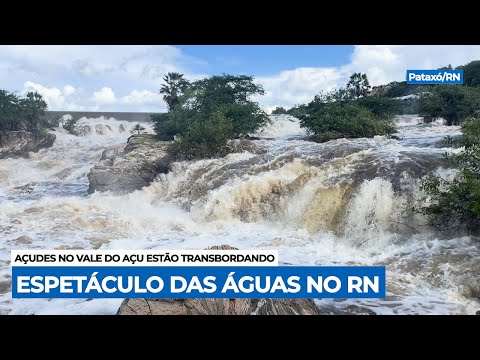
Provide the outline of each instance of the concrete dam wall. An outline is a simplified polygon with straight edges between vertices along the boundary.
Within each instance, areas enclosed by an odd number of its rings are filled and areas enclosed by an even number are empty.
[[[83,117],[90,118],[97,118],[101,117],[110,118],[114,118],[117,120],[133,122],[151,122],[150,115],[158,113],[132,112],[100,112],[78,111],[46,111],[46,116],[48,120],[55,120],[60,118],[64,115],[69,114],[73,117],[73,119],[77,120]]]

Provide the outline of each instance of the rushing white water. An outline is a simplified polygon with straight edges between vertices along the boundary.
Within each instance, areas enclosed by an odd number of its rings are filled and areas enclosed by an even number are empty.
[[[323,313],[432,314],[472,314],[479,309],[480,247],[477,239],[466,237],[443,238],[424,225],[426,219],[406,212],[421,196],[417,181],[429,170],[435,170],[446,177],[452,176],[453,170],[442,168],[442,154],[449,150],[437,142],[446,135],[459,135],[459,127],[448,127],[439,123],[424,125],[409,116],[397,118],[400,141],[378,137],[372,139],[338,140],[322,144],[299,140],[304,133],[295,119],[279,117],[258,135],[272,140],[257,140],[251,152],[231,154],[224,158],[175,163],[170,173],[161,176],[150,186],[126,195],[103,193],[87,194],[89,169],[98,161],[105,147],[125,143],[134,124],[113,119],[82,119],[83,136],[73,136],[57,128],[57,139],[53,147],[31,155],[28,159],[0,159],[0,314],[115,314],[121,299],[11,299],[9,251],[15,249],[199,249],[214,245],[227,244],[244,249],[279,249],[281,264],[310,265],[387,265],[387,299],[317,300],[317,304]],[[150,130],[150,124],[142,124]]]
[[[286,138],[290,138],[308,135],[305,129],[300,127],[300,122],[294,117],[286,114],[282,114],[278,115],[271,116],[272,122],[257,131],[254,135],[255,136],[266,138],[275,138],[279,139]]]

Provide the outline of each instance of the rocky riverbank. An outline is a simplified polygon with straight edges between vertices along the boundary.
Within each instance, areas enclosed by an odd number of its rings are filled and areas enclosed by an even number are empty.
[[[159,173],[167,173],[174,158],[168,151],[172,143],[167,141],[163,142],[157,141],[153,135],[142,134],[140,135],[132,135],[128,140],[127,145],[123,145],[112,147],[105,149],[100,160],[90,171],[88,178],[90,183],[89,188],[89,194],[98,191],[110,191],[114,193],[121,194],[128,193],[142,188],[149,185]]]
[[[41,149],[51,147],[56,139],[56,135],[49,133],[35,135],[31,132],[24,130],[19,131],[12,131],[0,132],[0,159],[10,157],[28,157],[29,152],[37,152]]]
[[[88,175],[89,183],[88,193],[108,191],[117,194],[123,194],[138,190],[150,184],[158,174],[167,173],[170,169],[173,162],[179,160],[170,150],[174,141],[158,141],[153,134],[141,134],[139,135],[132,135],[128,140],[126,145],[110,147],[104,150],[100,160],[90,171]],[[264,152],[264,149],[253,141],[245,139],[229,140],[229,152],[239,152],[248,151],[254,153]]]

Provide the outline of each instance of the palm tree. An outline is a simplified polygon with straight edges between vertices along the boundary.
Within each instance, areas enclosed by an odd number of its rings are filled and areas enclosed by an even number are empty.
[[[347,85],[347,90],[352,98],[355,99],[368,95],[370,88],[371,88],[366,74],[362,73],[355,73],[350,76],[350,79]]]
[[[183,74],[175,72],[170,72],[162,78],[166,84],[163,84],[159,92],[160,94],[164,94],[163,98],[167,105],[169,111],[172,111],[179,102],[179,98],[187,88],[189,86],[189,82],[183,78]]]

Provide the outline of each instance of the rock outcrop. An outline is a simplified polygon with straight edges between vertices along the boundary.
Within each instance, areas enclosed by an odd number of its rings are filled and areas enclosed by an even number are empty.
[[[379,85],[381,86],[376,86],[372,87],[371,92],[370,90],[370,95],[383,96],[387,94],[392,88],[392,86],[388,85]]]
[[[320,315],[319,310],[311,299],[124,299],[116,315]]]
[[[169,148],[173,142],[163,142],[157,141],[153,135],[142,134],[140,135],[132,135],[129,139],[127,145],[125,145],[108,148],[103,152],[101,159],[89,172],[88,177],[90,183],[88,192],[91,193],[98,191],[110,191],[117,194],[122,194],[131,192],[142,188],[149,185],[159,173],[167,173],[174,158],[169,152]]]
[[[139,135],[132,135],[128,140],[127,145],[121,145],[107,148],[103,152],[100,161],[89,171],[88,178],[90,183],[88,192],[92,193],[96,191],[110,191],[116,194],[123,194],[138,190],[150,184],[159,173],[167,173],[170,169],[172,163],[177,160],[187,160],[179,155],[175,156],[169,150],[174,141],[160,141],[156,140],[155,136],[150,134],[141,134]],[[241,152],[248,151],[254,153],[264,153],[266,150],[254,141],[243,139],[235,139],[228,142],[230,152]]]
[[[114,146],[107,148],[103,151],[101,156],[100,161],[105,160],[110,160],[114,157],[118,155],[123,153],[126,146],[125,144],[121,144],[123,145]]]
[[[145,299],[139,298],[137,299],[125,299],[121,304],[116,315],[320,315],[319,310],[312,299]],[[227,245],[215,246],[209,249],[236,250],[237,249]]]
[[[41,149],[51,147],[56,139],[56,135],[49,133],[36,135],[31,132],[24,130],[17,131],[12,131],[0,132],[0,159],[8,157],[28,157],[29,152],[37,152]]]

